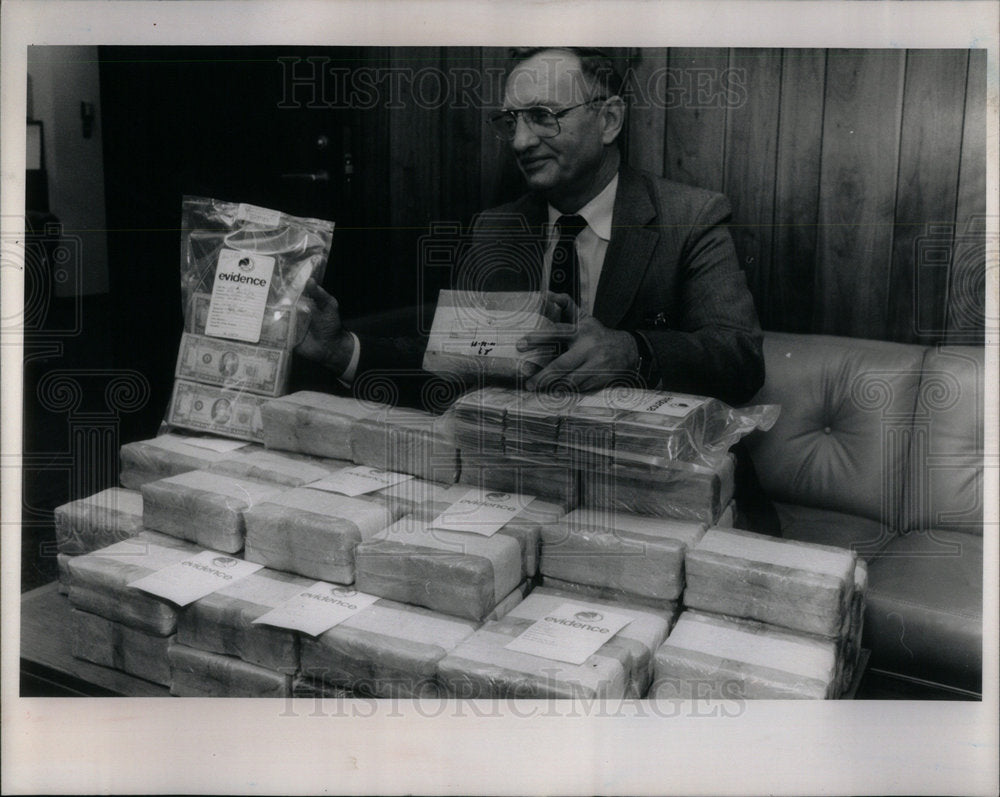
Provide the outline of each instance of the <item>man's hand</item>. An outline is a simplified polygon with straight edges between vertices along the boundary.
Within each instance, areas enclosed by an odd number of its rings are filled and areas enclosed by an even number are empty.
[[[569,384],[581,391],[599,389],[617,377],[634,372],[639,359],[639,354],[634,338],[626,331],[608,329],[592,316],[579,310],[568,295],[550,293],[546,303],[558,306],[561,320],[550,330],[529,333],[517,343],[517,349],[523,351],[555,343],[562,344],[566,351],[524,384],[529,389],[547,390],[557,382]]]
[[[303,338],[294,349],[297,353],[309,359],[319,362],[329,368],[338,376],[346,370],[352,358],[354,347],[354,338],[343,328],[337,300],[310,278],[306,285],[298,306],[300,320],[305,315],[308,319],[308,324]]]

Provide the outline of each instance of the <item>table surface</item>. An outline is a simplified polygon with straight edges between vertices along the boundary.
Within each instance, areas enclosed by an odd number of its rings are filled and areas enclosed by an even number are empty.
[[[40,688],[48,692],[89,696],[170,697],[169,688],[127,674],[123,672],[74,658],[71,649],[72,631],[69,599],[58,591],[58,582],[53,582],[21,595],[20,653],[22,676],[22,694],[29,690],[25,690],[25,675],[31,682],[31,692],[37,694]]]

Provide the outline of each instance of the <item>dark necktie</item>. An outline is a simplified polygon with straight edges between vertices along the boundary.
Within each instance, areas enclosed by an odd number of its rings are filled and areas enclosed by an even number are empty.
[[[562,215],[557,221],[559,238],[553,253],[550,276],[549,291],[568,294],[579,308],[581,297],[580,276],[580,266],[574,243],[578,234],[588,226],[586,220],[580,215]]]

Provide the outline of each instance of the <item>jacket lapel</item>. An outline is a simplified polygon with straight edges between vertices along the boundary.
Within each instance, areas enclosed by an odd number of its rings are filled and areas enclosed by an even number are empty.
[[[631,304],[646,271],[659,237],[657,229],[646,226],[656,219],[656,211],[641,176],[625,166],[620,173],[618,189],[613,212],[611,236],[598,285],[593,315],[606,326],[613,328],[621,321]]]

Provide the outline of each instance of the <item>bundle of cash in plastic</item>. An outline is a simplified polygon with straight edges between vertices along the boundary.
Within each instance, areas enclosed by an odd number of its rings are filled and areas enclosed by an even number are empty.
[[[262,615],[291,599],[311,584],[311,580],[264,568],[185,606],[179,614],[176,641],[189,647],[209,652],[237,657],[249,663],[278,671],[296,672],[298,666],[298,642],[296,633],[290,630],[252,622]]]
[[[71,650],[74,657],[123,672],[165,686],[170,685],[170,671],[168,659],[168,650],[176,635],[158,636],[79,609],[71,609]]]
[[[683,603],[689,608],[755,620],[790,629],[832,638],[840,637],[848,627],[855,583],[856,555],[847,549],[770,537],[741,530],[711,528],[697,543],[688,548],[685,556],[686,584]]]
[[[154,438],[125,444],[120,448],[120,482],[126,488],[138,490],[142,484],[193,470],[205,469],[214,462],[227,456],[228,452],[216,450],[198,443],[198,439],[167,433]]]
[[[175,605],[164,599],[128,586],[132,582],[199,553],[199,548],[169,536],[150,531],[143,531],[134,537],[99,550],[72,558],[69,563],[69,599],[73,607],[157,636],[167,636],[175,634],[178,610]]]
[[[430,522],[441,516],[447,516],[453,521],[466,518],[474,529],[477,524],[476,513],[485,502],[499,506],[510,505],[509,519],[505,519],[502,526],[495,532],[515,539],[522,550],[525,576],[532,577],[537,573],[539,548],[543,530],[559,522],[565,514],[567,506],[534,497],[495,491],[470,490],[464,485],[456,485],[438,493],[412,509],[412,516],[416,519]]]
[[[516,343],[528,333],[550,329],[555,325],[544,314],[544,297],[542,293],[461,291],[441,290],[423,361],[423,370],[475,380],[513,382],[530,377],[555,357],[555,348],[538,348],[523,352],[517,350]]]
[[[71,555],[84,554],[132,537],[142,530],[143,507],[141,492],[120,488],[109,488],[86,498],[71,502],[56,508],[54,514],[57,549],[60,553]]]
[[[170,690],[172,695],[182,697],[241,697],[245,698],[288,697],[292,694],[293,673],[274,670],[247,662],[237,657],[199,650],[176,642],[168,648],[168,659],[170,667]]]
[[[355,580],[354,552],[358,544],[386,528],[399,517],[388,505],[379,501],[350,497],[326,491],[301,487],[277,494],[253,506],[244,513],[246,534],[244,557],[249,561],[263,564],[269,567],[335,583],[350,584]]]
[[[274,497],[287,488],[249,479],[241,479],[205,471],[192,471],[143,485],[142,490],[145,527],[222,552],[237,553],[243,549],[245,533],[244,512],[257,504]]]
[[[571,512],[558,523],[541,527],[541,571],[544,575],[564,581],[594,586],[661,601],[678,601],[684,588],[684,557],[686,549],[700,539],[706,528],[702,524],[671,519],[659,519],[608,511],[579,509]]]
[[[349,689],[354,692],[382,697],[435,697],[441,695],[437,677],[437,664],[443,657],[474,632],[479,623],[386,599],[380,599],[317,637],[301,636],[301,673],[311,682]]]
[[[461,450],[488,455],[502,455],[504,451],[504,442],[505,420],[509,407],[518,402],[523,392],[511,388],[487,387],[466,393],[459,397],[449,410],[455,442]]]
[[[662,465],[650,465],[639,463],[622,463],[581,469],[581,503],[588,507],[667,518],[678,518],[719,526],[723,511],[732,499],[735,485],[735,457],[727,452],[713,465],[688,463],[680,461]]]
[[[183,197],[181,282],[185,321],[175,369],[175,387],[166,421],[172,426],[208,431],[219,435],[257,441],[263,439],[259,411],[264,398],[286,393],[293,350],[306,324],[297,322],[296,305],[309,278],[321,281],[331,247],[333,223],[299,218],[264,208],[198,197]]]
[[[391,409],[389,405],[311,391],[301,391],[266,402],[262,408],[263,438],[266,448],[282,450],[341,460],[352,460],[351,438],[350,431],[354,422]]]
[[[462,484],[542,497],[567,506],[575,506],[579,499],[579,486],[578,471],[571,466],[552,460],[548,465],[523,458],[479,454],[462,450],[461,455],[461,472],[459,480]]]
[[[652,610],[598,600],[583,600],[577,596],[539,587],[500,620],[488,622],[440,661],[437,675],[450,695],[468,698],[621,698],[644,696],[651,679],[653,653],[667,636],[671,618]],[[591,646],[596,651],[584,657],[585,649],[575,662],[567,661],[566,650],[549,635],[541,634],[541,650],[551,648],[546,655],[521,649],[531,649],[531,627],[540,622],[544,625],[575,627],[582,634],[596,636]],[[601,625],[613,615],[627,623],[613,633]]]
[[[356,586],[362,592],[424,607],[447,614],[477,620],[483,619],[512,592],[517,589],[526,576],[524,541],[500,534],[489,536],[433,528],[431,523],[408,515],[355,548]]]
[[[386,408],[353,421],[349,430],[352,458],[355,463],[412,475],[435,482],[454,483],[459,477],[459,453],[441,417],[415,409],[401,408]]]
[[[267,482],[290,488],[298,487],[321,480],[337,471],[352,466],[350,462],[309,456],[286,452],[270,451],[257,446],[248,446],[228,454],[207,466],[207,471],[243,479],[250,479]]]
[[[757,621],[712,615],[696,611],[685,611],[678,619],[670,635],[655,655],[655,679],[649,697],[692,699],[829,699],[839,696],[841,687],[838,678],[837,646],[833,640],[780,628]]]

